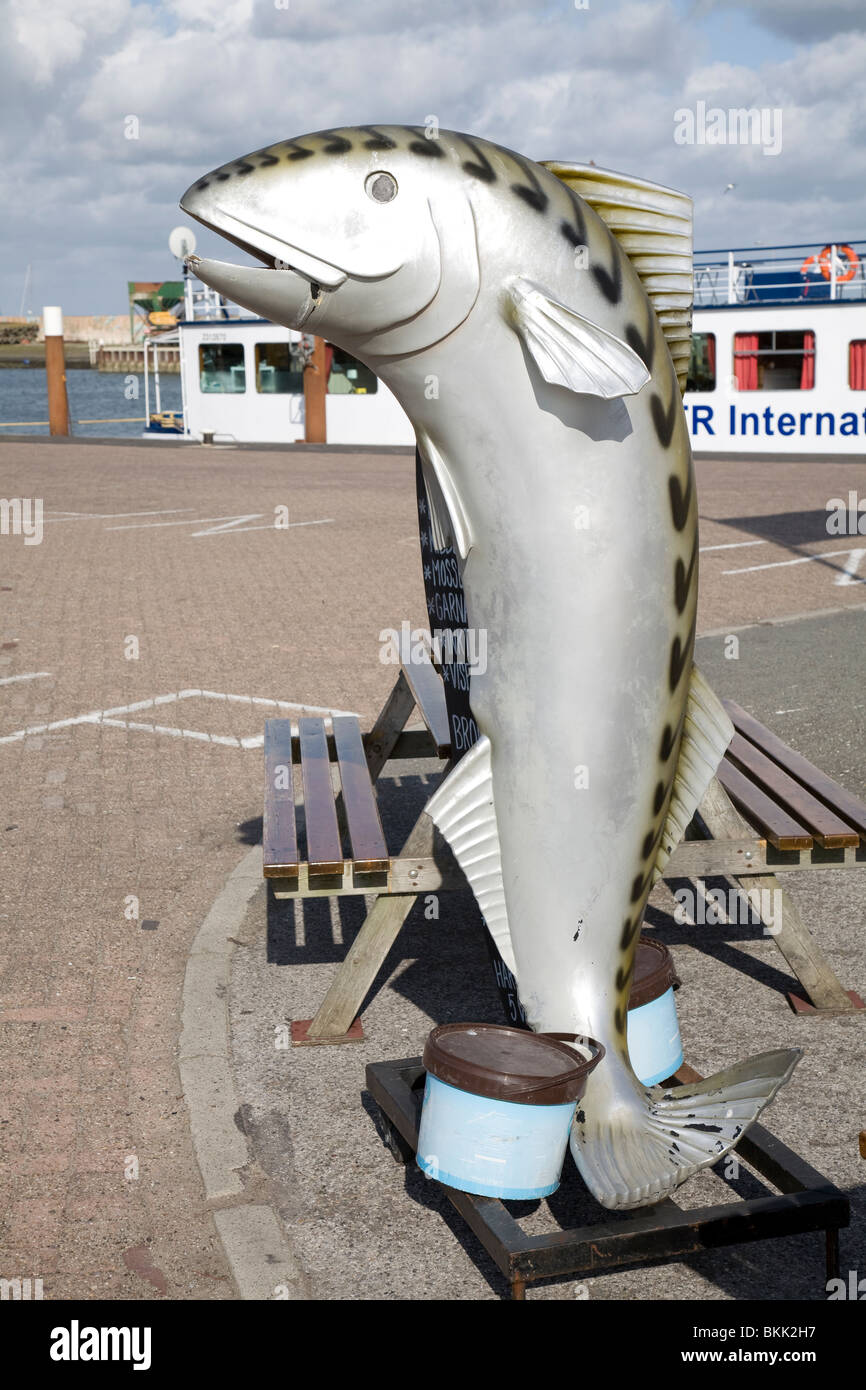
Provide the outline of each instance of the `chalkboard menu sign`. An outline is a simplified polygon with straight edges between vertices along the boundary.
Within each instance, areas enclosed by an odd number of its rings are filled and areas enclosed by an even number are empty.
[[[451,544],[446,549],[436,548],[428,495],[419,454],[416,450],[416,482],[422,564],[430,630],[433,641],[433,659],[442,675],[452,741],[452,756],[455,763],[477,741],[479,734],[470,706],[469,693],[471,662],[479,656],[478,640],[470,640],[465,601],[457,557]],[[507,1022],[513,1026],[525,1026],[525,1013],[518,997],[515,978],[501,957],[489,933],[484,933]]]

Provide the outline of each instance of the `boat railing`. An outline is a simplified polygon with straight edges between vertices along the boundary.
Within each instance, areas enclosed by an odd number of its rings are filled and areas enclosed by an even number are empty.
[[[812,244],[708,250],[694,253],[694,306],[698,309],[735,305],[766,305],[796,303],[866,301],[866,240],[827,243],[821,248]]]

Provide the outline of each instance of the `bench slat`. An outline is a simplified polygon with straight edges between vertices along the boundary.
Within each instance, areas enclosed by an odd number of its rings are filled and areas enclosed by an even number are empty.
[[[423,719],[437,746],[438,756],[446,758],[451,756],[451,736],[443,681],[432,664],[426,652],[420,654],[411,648],[409,642],[404,640],[401,646],[401,659],[402,669]]]
[[[725,757],[718,770],[717,779],[734,802],[775,847],[780,850],[808,849],[812,847],[813,838],[806,828],[789,815]]]
[[[775,734],[732,700],[724,700],[724,705],[738,732],[754,744],[793,778],[849,825],[855,828],[862,838],[866,838],[866,805],[801,755],[787,745]]]
[[[378,808],[372,786],[358,718],[352,716],[333,716],[332,723],[342,786],[343,801],[356,871],[364,873],[386,872],[389,867],[389,858]]]
[[[265,725],[265,789],[263,831],[263,859],[265,876],[293,876],[298,873],[299,861],[292,772],[292,725],[289,719],[268,719]]]
[[[813,833],[823,848],[853,847],[859,844],[859,834],[790,776],[755,745],[740,734],[735,734],[727,752],[727,758],[775,801]]]
[[[324,720],[320,718],[305,717],[298,719],[306,824],[307,856],[311,873],[315,875],[341,874],[345,867],[336,812]]]

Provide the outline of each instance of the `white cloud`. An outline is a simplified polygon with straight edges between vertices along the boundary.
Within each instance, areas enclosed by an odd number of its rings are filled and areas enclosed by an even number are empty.
[[[320,0],[292,0],[281,10],[270,0],[175,0],[137,5],[128,0],[39,0],[0,0],[0,26],[10,40],[0,50],[0,201],[4,207],[5,252],[0,269],[0,312],[17,305],[25,266],[31,260],[39,299],[63,303],[68,312],[111,312],[122,308],[126,279],[171,277],[177,269],[165,250],[166,233],[178,222],[177,198],[200,172],[273,140],[335,125],[374,122],[422,123],[432,113],[443,126],[474,132],[538,158],[587,159],[686,189],[696,198],[698,243],[817,240],[864,231],[864,119],[860,94],[866,61],[866,37],[848,32],[795,52],[792,58],[753,66],[714,62],[712,46],[699,17],[685,17],[672,0],[540,7],[524,0],[370,0],[364,7],[328,6]],[[766,105],[783,107],[783,150],[776,159],[753,147],[683,147],[673,143],[674,112],[701,99],[723,106]],[[125,139],[124,117],[140,118],[140,139]]]

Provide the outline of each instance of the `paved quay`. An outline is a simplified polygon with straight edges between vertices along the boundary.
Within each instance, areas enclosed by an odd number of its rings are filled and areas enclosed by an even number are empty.
[[[308,710],[349,710],[372,719],[396,674],[379,660],[382,629],[425,625],[411,455],[7,440],[0,445],[0,496],[44,499],[43,541],[0,535],[0,779],[3,888],[0,910],[0,1058],[7,1081],[0,1123],[0,1243],[4,1277],[42,1277],[48,1298],[500,1298],[503,1284],[420,1173],[392,1164],[361,1101],[365,1061],[416,1054],[432,1022],[499,1014],[471,900],[443,894],[438,922],[413,912],[364,1015],[368,1042],[348,1049],[277,1049],[278,1025],[313,1012],[363,915],[362,903],[270,904],[255,871],[261,806],[261,735],[265,717]],[[721,693],[732,695],[857,794],[866,796],[866,702],[862,682],[866,593],[863,537],[828,534],[827,501],[866,491],[866,459],[817,464],[699,461],[702,563],[698,659]],[[677,999],[690,1062],[706,1071],[770,1046],[801,1044],[808,1055],[770,1113],[769,1126],[858,1201],[859,1231],[843,1235],[843,1268],[866,1268],[857,1131],[864,1127],[863,1019],[797,1020],[784,1003],[784,964],[772,943],[737,927],[734,938],[688,941],[655,897],[653,925],[672,946],[684,985]],[[822,1298],[818,1236],[589,1281],[589,1297]],[[862,900],[855,874],[826,872],[795,884],[799,900],[845,986],[866,995]],[[381,799],[394,839],[427,795],[435,764],[397,765]],[[574,1283],[531,1289],[529,1298],[575,1298]],[[703,1175],[685,1190],[706,1198]]]

